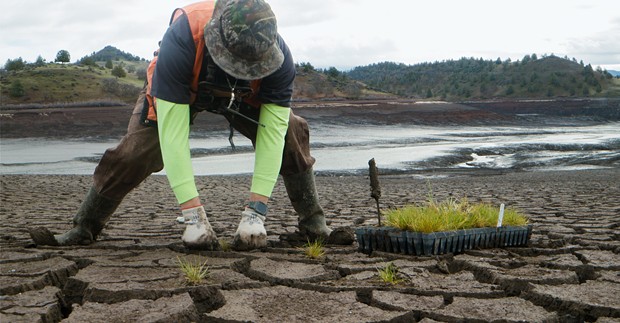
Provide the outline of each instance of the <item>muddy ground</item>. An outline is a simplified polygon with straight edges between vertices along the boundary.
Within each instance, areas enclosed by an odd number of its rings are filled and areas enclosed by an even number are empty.
[[[579,322],[583,321],[616,322],[620,319],[620,183],[620,170],[593,170],[566,172],[514,173],[476,176],[464,175],[426,179],[410,175],[382,176],[382,207],[387,208],[426,200],[429,182],[436,198],[460,197],[517,207],[531,216],[534,229],[528,247],[472,250],[462,254],[426,257],[379,253],[368,255],[358,252],[357,246],[328,246],[324,258],[312,260],[281,237],[296,231],[296,219],[281,181],[276,185],[266,226],[269,240],[269,248],[252,252],[191,252],[183,248],[180,239],[183,227],[174,221],[179,212],[165,177],[153,175],[127,197],[107,226],[98,242],[84,247],[33,247],[26,230],[30,226],[45,226],[58,233],[71,228],[70,219],[91,183],[90,176],[1,176],[0,236],[0,322],[185,322],[194,321],[217,322],[412,322],[418,320],[426,322]],[[317,185],[331,228],[357,227],[376,224],[376,205],[370,195],[368,178],[361,176],[339,177],[317,176]],[[245,176],[210,176],[197,179],[212,224],[221,239],[230,240],[235,231],[250,179]],[[187,286],[177,264],[179,258],[208,263],[210,277],[199,286]],[[400,282],[394,285],[382,282],[376,273],[391,262],[398,266]]]
[[[270,247],[252,252],[192,252],[183,248],[180,238],[184,227],[174,222],[180,212],[165,176],[152,176],[127,196],[95,245],[75,247],[34,247],[27,232],[28,227],[45,226],[58,233],[70,229],[72,217],[92,183],[91,176],[46,176],[6,175],[0,176],[0,322],[310,322],[620,322],[620,169],[553,172],[431,172],[420,175],[380,175],[383,209],[426,200],[431,185],[435,198],[459,197],[516,207],[530,216],[534,231],[526,247],[472,250],[456,255],[421,257],[376,252],[370,255],[359,252],[357,242],[349,246],[327,246],[324,258],[309,259],[290,237],[295,235],[297,220],[281,181],[276,185],[266,225]],[[395,124],[403,122],[418,124],[503,124],[525,122],[514,103],[491,104],[452,104],[365,101],[359,102],[299,103],[296,111],[312,122]],[[1,110],[2,138],[29,137],[121,137],[131,108],[117,107],[104,109],[78,108],[62,110]],[[317,188],[331,228],[354,228],[376,224],[376,203],[370,196],[369,179],[365,176],[336,177],[317,174]],[[234,233],[250,183],[249,176],[209,176],[196,179],[213,227],[223,241],[229,241]],[[567,110],[549,110],[549,103],[519,103],[528,116],[550,113],[545,122],[616,120],[617,100],[611,108],[599,101],[585,101]],[[179,258],[208,264],[210,276],[196,287],[187,285],[178,266]],[[378,269],[384,268],[391,262],[399,269],[399,284],[385,283],[378,278]],[[226,129],[225,122],[205,112],[197,121],[197,126]]]

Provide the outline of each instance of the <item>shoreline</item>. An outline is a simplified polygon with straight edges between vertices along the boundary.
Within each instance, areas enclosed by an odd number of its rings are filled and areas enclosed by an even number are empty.
[[[361,124],[391,125],[404,124],[439,126],[472,125],[547,125],[554,122],[564,123],[569,122],[591,124],[620,121],[620,98],[581,98],[577,99],[533,100],[497,100],[450,102],[441,102],[400,99],[388,100],[362,100],[310,101],[294,102],[293,111],[308,121],[311,128],[313,123],[329,123],[350,125]],[[16,108],[1,110],[0,117],[2,124],[0,131],[0,138],[78,138],[82,137],[119,138],[125,134],[127,123],[133,109],[132,105],[108,107],[82,107],[22,109]],[[228,129],[228,124],[224,117],[211,113],[205,112],[199,114],[191,130],[220,131]]]

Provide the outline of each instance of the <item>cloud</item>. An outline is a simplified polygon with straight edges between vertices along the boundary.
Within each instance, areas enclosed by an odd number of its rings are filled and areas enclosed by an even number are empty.
[[[619,17],[612,20],[612,24],[609,30],[607,30],[590,35],[588,37],[570,38],[567,42],[566,46],[569,53],[578,58],[588,62],[594,65],[616,65],[620,64],[620,17]]]
[[[278,18],[279,29],[292,51],[296,61],[309,62],[318,67],[335,67],[342,69],[384,61],[402,62],[408,64],[473,56],[494,59],[498,57],[518,59],[530,53],[566,55],[597,65],[620,64],[620,24],[618,0],[572,0],[559,7],[554,1],[524,0],[518,4],[480,0],[463,1],[459,0],[430,1],[392,0],[385,3],[369,0],[268,0]],[[196,0],[128,0],[90,1],[60,0],[51,1],[29,0],[0,0],[0,12],[6,13],[0,21],[0,65],[9,58],[23,57],[26,61],[35,61],[37,54],[52,61],[59,49],[69,50],[73,61],[109,45],[138,56],[149,59],[166,29],[173,9],[191,3]]]
[[[173,9],[194,1],[186,0],[173,2],[157,0],[118,1],[102,2],[63,0],[50,1],[26,0],[3,0],[0,4],[0,11],[12,13],[0,20],[2,59],[22,57],[28,61],[34,61],[39,54],[49,61],[53,61],[57,52],[62,49],[69,50],[72,62],[110,44],[130,53],[149,59],[166,29]]]
[[[299,26],[306,26],[316,24],[335,19],[337,17],[336,12],[337,2],[328,1],[298,0],[293,1],[289,0],[275,0],[270,2],[272,9],[276,15],[279,28],[289,28]],[[303,7],[303,11],[299,9]]]
[[[336,67],[344,70],[363,65],[389,60],[398,49],[395,42],[387,38],[367,39],[359,39],[352,37],[344,39],[340,38],[318,39],[307,40],[302,43],[293,43],[295,50],[293,54],[296,62],[309,62],[313,65],[320,68]]]

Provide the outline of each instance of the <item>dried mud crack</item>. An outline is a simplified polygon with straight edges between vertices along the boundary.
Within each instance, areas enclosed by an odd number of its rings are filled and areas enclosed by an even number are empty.
[[[279,237],[295,232],[297,220],[281,183],[276,186],[267,227],[269,248],[250,252],[191,252],[183,248],[180,239],[183,227],[174,223],[177,210],[165,177],[153,176],[127,197],[94,245],[74,247],[33,247],[26,228],[42,225],[57,233],[70,228],[70,218],[90,184],[90,178],[83,176],[1,176],[0,215],[0,322],[7,322],[190,322],[335,322],[460,322],[464,321],[487,322],[610,322],[620,320],[620,199],[620,170],[522,173],[488,176],[455,176],[430,179],[436,197],[465,196],[470,200],[511,205],[531,216],[535,228],[528,247],[473,250],[460,254],[437,257],[418,257],[376,252],[370,255],[359,253],[356,246],[327,246],[325,256],[317,260],[307,258],[299,248]],[[317,187],[331,227],[342,228],[376,224],[376,203],[369,195],[367,178],[362,176],[336,177],[317,176]],[[197,178],[201,193],[209,197],[207,207],[211,222],[220,238],[229,239],[236,229],[238,213],[229,205],[243,205],[243,197],[238,191],[246,191],[250,181],[246,176],[212,176]],[[401,175],[382,177],[382,203],[387,207],[425,201],[428,179]],[[208,263],[209,275],[200,285],[187,285],[178,265],[178,258],[188,258]],[[400,282],[392,285],[379,279],[377,272],[389,264],[397,266]]]

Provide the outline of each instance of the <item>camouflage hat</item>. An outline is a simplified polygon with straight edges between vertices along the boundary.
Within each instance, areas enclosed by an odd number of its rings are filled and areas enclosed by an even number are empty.
[[[212,18],[204,30],[206,46],[215,63],[227,73],[238,79],[251,80],[262,78],[272,73],[280,67],[284,60],[283,54],[277,43],[277,24],[275,16],[268,4],[262,0],[219,0],[216,4]]]

